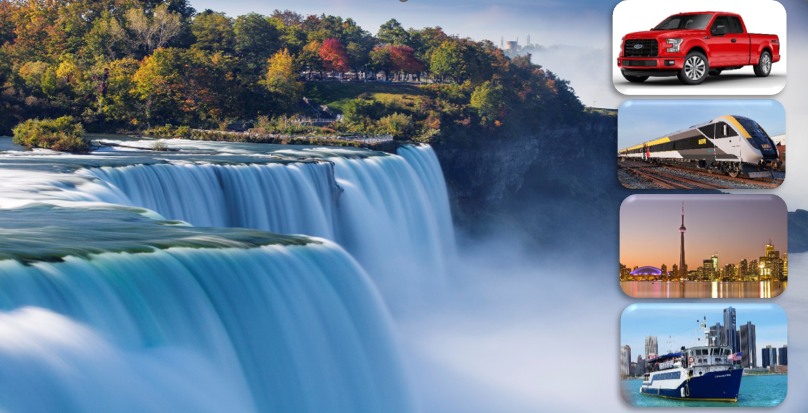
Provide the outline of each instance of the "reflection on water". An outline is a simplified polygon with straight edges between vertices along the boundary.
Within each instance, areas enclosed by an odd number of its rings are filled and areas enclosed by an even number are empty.
[[[786,288],[787,282],[772,281],[760,282],[697,282],[693,281],[683,282],[639,281],[624,281],[620,283],[622,289],[627,295],[637,298],[771,298],[780,295]]]

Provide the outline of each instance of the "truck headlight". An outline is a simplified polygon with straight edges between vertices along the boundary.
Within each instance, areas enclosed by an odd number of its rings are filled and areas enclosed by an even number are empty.
[[[666,39],[666,41],[670,47],[667,50],[668,53],[678,53],[680,48],[681,43],[683,42],[683,38],[673,38],[671,39]]]

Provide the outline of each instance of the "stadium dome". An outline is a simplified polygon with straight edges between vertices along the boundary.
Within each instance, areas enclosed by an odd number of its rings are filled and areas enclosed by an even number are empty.
[[[662,274],[661,270],[655,267],[649,266],[646,266],[638,268],[630,273],[631,275],[650,276],[658,276]]]

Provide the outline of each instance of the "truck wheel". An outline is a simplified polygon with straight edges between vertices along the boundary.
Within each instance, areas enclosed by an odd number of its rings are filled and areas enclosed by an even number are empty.
[[[763,51],[759,60],[758,64],[754,66],[754,72],[757,77],[766,77],[770,74],[772,63],[772,59],[771,54],[767,51]]]
[[[709,64],[705,55],[699,52],[691,52],[687,54],[683,67],[677,74],[678,79],[683,83],[689,85],[694,85],[702,83],[707,77],[709,70]]]
[[[650,77],[648,76],[632,76],[624,74],[623,73],[623,77],[630,82],[635,83],[641,83],[645,81]]]

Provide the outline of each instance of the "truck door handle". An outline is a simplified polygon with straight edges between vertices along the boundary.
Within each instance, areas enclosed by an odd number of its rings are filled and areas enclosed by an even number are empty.
[[[704,39],[710,39],[710,36],[704,36]]]
[[[733,43],[736,43],[736,39],[732,38],[734,39],[731,39],[732,44]]]

